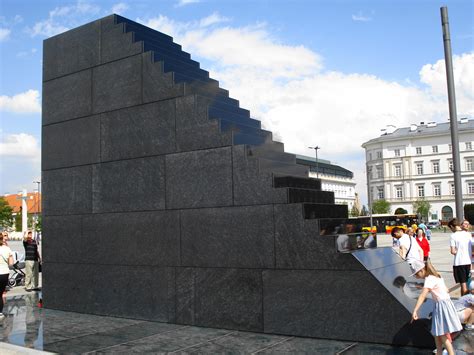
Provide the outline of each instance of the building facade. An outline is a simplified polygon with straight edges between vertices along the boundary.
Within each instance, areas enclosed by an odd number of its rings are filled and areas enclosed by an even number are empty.
[[[372,201],[384,199],[390,203],[392,214],[399,208],[403,208],[409,213],[413,212],[413,203],[422,198],[431,204],[429,220],[439,220],[446,221],[453,217],[455,209],[455,196],[451,136],[449,123],[422,122],[418,125],[396,129],[393,126],[381,136],[364,143],[362,147],[366,149],[366,160],[368,193]],[[461,119],[458,123],[459,146],[463,204],[474,204],[474,120]]]
[[[354,176],[352,172],[340,166],[332,164],[328,160],[318,159],[318,163],[316,165],[316,159],[309,157],[300,155],[296,155],[296,160],[297,164],[304,165],[309,167],[309,177],[314,178],[318,177],[321,181],[321,190],[334,192],[335,200],[335,204],[346,204],[350,213],[356,201],[356,197]]]

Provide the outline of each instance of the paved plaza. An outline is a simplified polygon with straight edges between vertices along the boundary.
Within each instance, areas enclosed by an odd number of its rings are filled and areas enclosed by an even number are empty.
[[[19,286],[8,292],[7,303],[4,310],[6,317],[0,329],[0,354],[23,354],[43,352],[60,353],[106,353],[111,354],[122,353],[219,354],[285,354],[289,353],[308,354],[430,354],[431,350],[395,347],[384,345],[274,335],[161,323],[59,311],[37,307],[40,293],[27,293]],[[435,233],[431,241],[433,262],[438,270],[442,273],[449,287],[453,288],[453,298],[460,292],[455,286],[451,274],[452,257],[449,253],[449,233]],[[458,354],[474,353],[474,333],[463,332],[455,341]],[[379,246],[391,246],[391,236],[379,235]],[[341,328],[347,321],[356,322],[348,314],[345,319],[341,319]]]

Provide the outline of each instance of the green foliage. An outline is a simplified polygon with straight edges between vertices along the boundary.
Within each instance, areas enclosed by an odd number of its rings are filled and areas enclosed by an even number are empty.
[[[464,218],[468,220],[471,224],[474,224],[474,204],[467,204],[465,205],[464,206]]]
[[[396,209],[394,214],[408,214],[407,210],[404,209],[400,207],[401,208],[398,208]]]
[[[12,211],[13,211],[12,207],[8,205],[8,202],[2,197],[0,197],[0,226],[3,227],[9,227],[12,225],[13,221]]]
[[[15,230],[18,231],[22,231],[22,215],[20,210],[15,216]]]
[[[383,214],[390,213],[390,203],[384,199],[380,199],[375,201],[372,203],[372,213],[377,214]]]
[[[430,212],[431,206],[431,204],[427,201],[422,198],[417,200],[413,203],[413,210],[416,214],[420,215],[422,219],[427,220]]]
[[[350,212],[350,216],[352,217],[356,217],[360,215],[360,211],[358,210],[356,206],[353,206]]]

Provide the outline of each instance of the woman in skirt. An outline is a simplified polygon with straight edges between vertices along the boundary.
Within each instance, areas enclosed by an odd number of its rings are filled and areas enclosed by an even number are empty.
[[[455,355],[452,343],[451,333],[462,330],[462,326],[459,319],[455,308],[450,298],[448,289],[440,275],[433,267],[429,260],[425,263],[417,260],[412,260],[410,266],[416,278],[425,279],[423,289],[418,299],[412,315],[412,321],[418,319],[418,311],[430,292],[435,305],[432,314],[432,321],[431,332],[435,339],[437,351],[437,355],[441,355],[443,351],[443,345],[450,355]]]

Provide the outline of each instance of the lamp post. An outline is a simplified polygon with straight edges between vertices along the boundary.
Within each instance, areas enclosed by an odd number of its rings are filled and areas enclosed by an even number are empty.
[[[318,162],[318,151],[320,148],[319,146],[315,146],[313,147],[308,147],[309,149],[313,149],[315,150],[316,162],[316,178],[319,178],[319,171],[318,167],[319,169]]]

